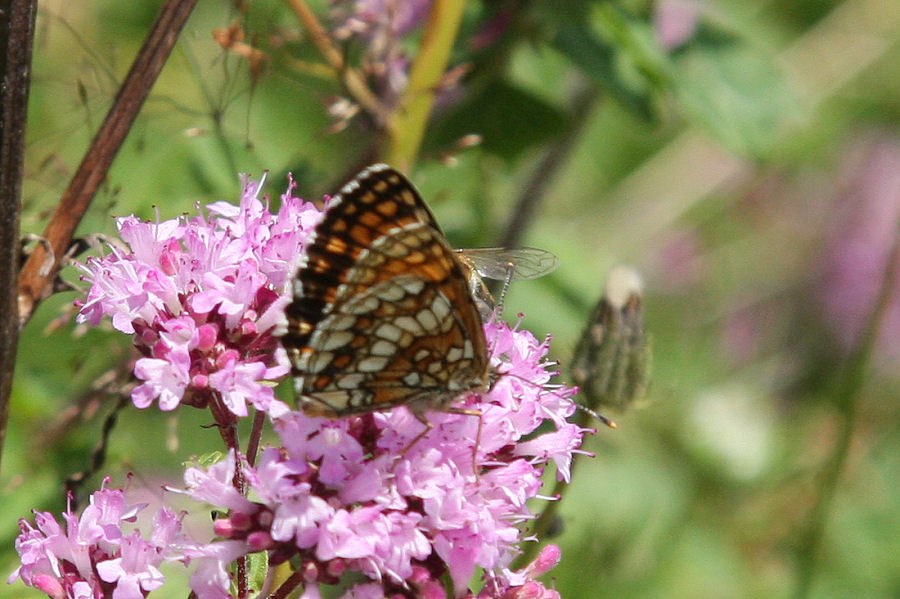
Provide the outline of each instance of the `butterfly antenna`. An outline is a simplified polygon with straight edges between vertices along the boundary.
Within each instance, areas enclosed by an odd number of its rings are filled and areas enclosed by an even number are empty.
[[[503,284],[498,295],[498,299],[496,303],[495,313],[502,316],[506,296],[509,289],[515,273],[515,264],[508,260],[505,265],[505,275],[503,280]]]
[[[598,413],[592,409],[582,404],[576,402],[576,407],[602,423],[608,427],[612,429],[618,429],[616,422],[603,415]]]

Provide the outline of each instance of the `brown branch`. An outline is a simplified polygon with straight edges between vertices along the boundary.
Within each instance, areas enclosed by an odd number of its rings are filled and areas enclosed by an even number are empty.
[[[0,5],[0,97],[0,291],[0,375],[0,457],[4,444],[18,337],[19,323],[16,293],[16,279],[19,263],[19,215],[24,156],[24,141],[36,6],[36,0],[4,0]]]
[[[121,87],[107,115],[64,194],[43,235],[53,250],[54,263],[49,272],[41,268],[46,256],[43,246],[38,246],[29,258],[19,276],[19,316],[20,326],[29,320],[37,304],[51,292],[51,282],[60,266],[61,259],[70,243],[76,228],[85,213],[130,129],[151,88],[176,42],[178,35],[195,5],[197,0],[168,0],[160,12]]]

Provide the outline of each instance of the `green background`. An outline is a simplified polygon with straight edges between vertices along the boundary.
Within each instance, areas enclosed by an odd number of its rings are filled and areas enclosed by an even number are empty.
[[[560,257],[559,270],[541,279],[514,283],[506,304],[508,320],[523,311],[525,328],[553,337],[553,355],[564,371],[611,266],[633,264],[645,277],[644,317],[653,342],[652,381],[647,393],[625,412],[609,411],[619,430],[600,429],[585,445],[596,457],[581,456],[560,507],[563,560],[548,578],[564,598],[613,597],[900,597],[900,455],[896,297],[886,301],[880,336],[870,344],[841,344],[838,331],[876,311],[875,293],[884,277],[883,260],[895,237],[900,189],[900,4],[894,0],[701,1],[693,34],[677,49],[660,48],[652,23],[661,6],[640,2],[562,2],[522,4],[516,26],[500,44],[476,53],[465,42],[502,3],[469,3],[452,63],[472,63],[460,97],[443,106],[430,126],[413,177],[455,247],[492,246],[500,241],[515,201],[535,176],[547,184],[538,212],[520,243],[548,249]],[[296,61],[320,61],[293,15],[278,1],[253,1],[242,14],[229,3],[202,0],[78,232],[114,234],[112,214],[170,219],[204,202],[239,198],[238,172],[269,172],[266,190],[276,199],[293,171],[303,198],[318,199],[359,168],[376,139],[360,118],[336,134],[324,106],[341,88],[306,71]],[[78,295],[67,291],[44,302],[22,333],[7,442],[0,477],[0,573],[14,569],[16,521],[34,509],[62,510],[61,480],[85,467],[114,399],[89,393],[93,382],[129,357],[129,340],[106,325],[92,330],[73,325],[71,304]],[[30,105],[22,230],[40,233],[143,38],[160,2],[41,2]],[[158,498],[162,484],[178,484],[182,461],[220,446],[204,414],[129,409],[120,413],[103,471]],[[265,70],[254,79],[244,61],[213,43],[211,31],[240,21],[252,43],[270,55]],[[455,167],[436,160],[465,133],[481,133],[483,144],[457,153]],[[2,597],[41,596],[18,583],[0,587]],[[558,167],[536,174],[547,153],[559,152]],[[838,312],[828,310],[827,297],[851,298]],[[829,276],[840,259],[854,276]],[[78,273],[69,267],[62,276],[78,284]],[[573,113],[574,98],[588,109]]]

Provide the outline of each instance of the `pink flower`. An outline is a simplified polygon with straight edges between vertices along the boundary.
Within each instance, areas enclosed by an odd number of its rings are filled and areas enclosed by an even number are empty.
[[[204,408],[215,393],[235,416],[246,416],[248,403],[276,417],[288,411],[287,405],[275,399],[269,382],[279,379],[290,370],[286,355],[279,347],[277,335],[284,327],[284,307],[289,301],[289,282],[302,253],[303,242],[320,218],[320,212],[312,205],[292,196],[293,181],[282,199],[281,209],[274,216],[257,197],[261,185],[245,178],[240,206],[219,202],[207,207],[211,215],[149,223],[131,216],[118,219],[119,233],[131,251],[115,249],[105,257],[88,260],[82,268],[91,287],[76,320],[97,325],[103,316],[110,316],[116,329],[134,336],[134,344],[144,356],[135,363],[135,375],[144,382],[131,393],[134,404],[142,409],[157,401],[161,410],[169,411],[184,403]]]
[[[696,32],[703,9],[702,5],[696,0],[662,0],[655,5],[653,17],[653,23],[657,39],[663,47],[669,50],[674,50],[686,43]]]
[[[431,0],[355,0],[338,4],[353,5],[335,10],[335,16],[343,21],[338,28],[337,35],[342,38],[352,34],[367,37],[382,36],[401,37],[423,23],[428,14],[432,4]]]
[[[375,583],[384,597],[413,587],[432,597],[446,596],[440,579],[446,574],[453,580],[453,594],[464,594],[476,569],[482,569],[500,597],[515,587],[519,596],[527,597],[528,576],[507,569],[524,535],[518,525],[534,517],[527,502],[539,496],[544,465],[555,461],[558,476],[568,479],[570,461],[585,431],[565,420],[574,410],[570,388],[547,389],[550,373],[544,360],[549,347],[527,332],[492,322],[484,325],[494,366],[501,374],[490,393],[465,395],[455,404],[479,415],[429,411],[430,430],[422,437],[423,426],[405,407],[337,420],[311,418],[294,411],[274,421],[284,448],[264,450],[255,468],[243,463],[242,472],[258,502],[241,504],[236,498],[225,499],[233,511],[215,524],[218,535],[245,543],[245,552],[268,550],[270,564],[290,560],[306,573],[306,587],[364,576],[369,582],[351,585],[345,597],[366,597]],[[197,500],[212,501],[220,490],[224,499],[234,494],[226,490],[237,464],[231,457],[206,471],[191,467],[185,475],[189,493]],[[538,427],[548,427],[547,432],[536,434]]]
[[[483,324],[496,380],[488,393],[466,393],[454,399],[454,412],[429,411],[427,426],[404,406],[335,420],[312,418],[275,399],[271,384],[290,370],[280,342],[293,274],[307,238],[322,214],[287,191],[275,216],[257,198],[258,186],[246,180],[240,207],[220,201],[208,208],[209,216],[148,224],[128,216],[118,223],[131,251],[118,250],[83,266],[92,285],[78,319],[94,323],[110,315],[116,328],[131,335],[142,356],[134,366],[140,381],[131,398],[141,408],[157,401],[163,411],[185,404],[204,407],[214,400],[237,417],[247,416],[249,404],[271,416],[282,446],[262,449],[253,468],[233,453],[210,468],[188,467],[184,478],[188,494],[195,500],[228,508],[228,516],[214,522],[215,543],[197,544],[181,539],[171,517],[161,515],[152,539],[122,533],[121,522],[135,514],[120,497],[101,494],[81,518],[65,514],[70,540],[49,515],[38,516],[38,531],[24,526],[20,544],[24,563],[15,575],[51,594],[114,590],[121,599],[143,596],[163,582],[156,566],[163,560],[192,561],[198,566],[189,583],[200,599],[226,599],[231,582],[229,564],[242,555],[265,550],[270,566],[289,562],[302,579],[304,597],[318,597],[318,584],[343,585],[345,598],[408,596],[411,591],[429,599],[469,596],[474,573],[484,572],[479,597],[550,599],[554,594],[532,579],[551,567],[546,564],[514,573],[509,567],[525,535],[520,527],[534,517],[528,502],[539,499],[545,466],[552,463],[559,479],[569,480],[571,461],[587,431],[567,421],[575,410],[572,388],[550,384],[549,339],[540,342],[529,332],[494,320]],[[237,470],[248,488],[246,497],[234,487]],[[62,563],[79,575],[62,577]],[[48,537],[60,548],[47,552]]]
[[[137,515],[145,506],[126,506],[123,490],[101,489],[91,495],[90,503],[80,517],[70,510],[62,514],[67,526],[64,532],[51,513],[35,512],[35,528],[26,520],[20,520],[20,534],[15,541],[22,565],[9,576],[8,583],[20,578],[26,585],[37,588],[55,599],[71,597],[126,599],[141,599],[149,592],[163,585],[165,579],[157,567],[164,561],[181,560],[180,548],[183,544],[180,519],[163,507],[156,514],[152,533],[148,541],[138,531],[123,535],[123,527],[132,525]]]
[[[849,154],[842,169],[839,195],[836,199],[831,231],[826,243],[820,268],[818,297],[823,318],[833,334],[839,350],[845,353],[858,344],[867,321],[871,316],[887,273],[892,246],[896,241],[896,224],[900,214],[900,140],[886,136],[877,136],[857,144]],[[895,338],[900,330],[900,302],[895,299],[886,305],[876,345],[876,363],[888,368],[894,368],[900,356]]]

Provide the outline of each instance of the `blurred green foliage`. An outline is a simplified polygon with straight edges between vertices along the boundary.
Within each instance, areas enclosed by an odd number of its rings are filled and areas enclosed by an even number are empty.
[[[900,442],[895,311],[889,305],[869,361],[851,372],[860,341],[841,342],[873,312],[889,246],[859,252],[900,199],[900,85],[900,5],[894,0],[571,2],[553,3],[471,2],[462,35],[473,37],[484,22],[509,10],[506,32],[484,48],[459,42],[455,59],[473,65],[461,88],[440,102],[413,175],[454,245],[492,245],[500,239],[523,188],[537,180],[547,184],[522,243],[548,249],[560,256],[560,270],[540,280],[516,283],[506,303],[508,319],[525,312],[524,326],[554,338],[554,354],[565,369],[609,268],[620,263],[634,264],[645,276],[644,316],[654,343],[651,389],[637,407],[615,417],[619,431],[601,430],[586,445],[597,457],[582,456],[560,508],[563,562],[552,574],[562,597],[900,597]],[[112,215],[171,218],[204,202],[239,198],[238,172],[268,173],[267,190],[275,201],[293,172],[304,197],[317,199],[361,167],[378,141],[363,115],[335,134],[325,105],[345,90],[307,66],[320,58],[283,2],[259,0],[238,13],[231,3],[201,1],[80,231],[113,235]],[[71,323],[71,291],[45,302],[23,333],[0,486],[0,571],[13,570],[16,520],[35,508],[59,511],[64,505],[60,481],[85,467],[112,398],[86,398],[93,380],[128,358],[128,340],[107,326],[88,331]],[[42,2],[34,58],[22,229],[39,234],[161,3],[105,1],[86,3]],[[218,446],[202,415],[130,409],[120,415],[104,470],[119,484],[133,471],[132,486],[176,484],[182,461]],[[210,32],[240,22],[250,43],[268,56],[263,71],[253,74],[241,57],[216,45]],[[455,139],[471,132],[484,136],[481,146],[457,151],[452,167],[437,160],[453,150]],[[572,97],[586,90],[592,97],[583,114],[573,113]],[[0,596],[38,596],[18,585],[0,590]],[[661,41],[678,25],[685,33],[667,49]],[[535,172],[554,151],[562,157],[546,172]],[[841,278],[840,260],[864,278]],[[847,226],[857,233],[855,245],[841,246]],[[70,267],[62,276],[77,285],[78,273]]]

